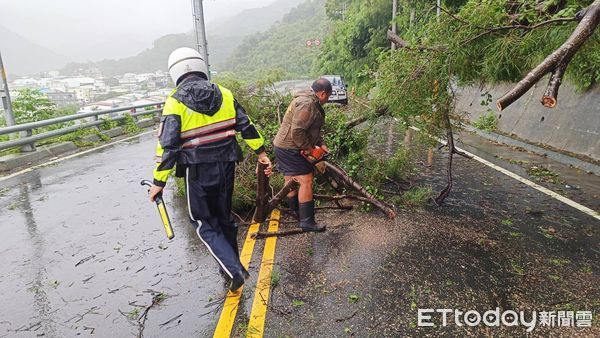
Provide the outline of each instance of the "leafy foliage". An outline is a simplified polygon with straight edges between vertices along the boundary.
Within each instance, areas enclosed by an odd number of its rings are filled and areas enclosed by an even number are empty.
[[[391,15],[391,2],[386,0],[357,1],[349,0],[338,1],[330,0],[326,4],[326,10],[329,18],[332,22],[333,28],[325,40],[324,46],[316,64],[317,69],[323,73],[342,74],[348,80],[349,84],[356,87],[359,93],[364,93],[374,85],[374,76],[380,56],[389,44],[386,39],[386,31],[390,25]]]
[[[496,130],[498,121],[498,119],[496,115],[493,111],[489,110],[487,112],[483,114],[474,122],[474,126],[479,129],[482,130],[487,131],[491,131],[489,132]]]
[[[445,115],[454,113],[454,91],[460,86],[511,81],[517,81],[566,40],[575,27],[576,22],[555,22],[530,28],[547,20],[568,17],[593,2],[576,0],[560,1],[544,1],[524,0],[508,2],[498,0],[476,1],[446,1],[441,17],[436,17],[434,8],[429,4],[413,1],[401,1],[397,18],[398,32],[411,48],[402,48],[390,53],[384,38],[391,18],[384,15],[389,11],[389,1],[373,1],[366,2],[350,1],[344,20],[340,21],[338,17],[331,18],[336,25],[320,58],[321,67],[328,72],[342,73],[348,78],[365,86],[360,92],[365,92],[374,85],[377,103],[389,107],[390,111],[403,120],[418,124],[434,135],[445,133]],[[567,70],[567,77],[580,89],[586,89],[600,80],[600,38],[597,31],[577,54]],[[372,74],[377,74],[377,80],[370,78]],[[419,50],[416,46],[423,46],[424,51]],[[495,27],[506,27],[502,29],[491,30]]]

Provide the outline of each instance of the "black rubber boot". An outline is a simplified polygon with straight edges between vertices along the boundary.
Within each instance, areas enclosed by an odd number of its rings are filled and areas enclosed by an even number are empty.
[[[302,230],[306,231],[321,232],[326,230],[326,226],[321,224],[316,223],[314,215],[315,214],[314,209],[314,200],[299,204],[299,217],[300,221],[299,226]]]
[[[299,219],[299,204],[298,195],[296,195],[292,197],[287,197],[288,203],[288,205],[293,215],[298,219]]]
[[[241,270],[232,277],[231,283],[229,287],[229,290],[233,292],[237,291],[240,287],[242,287],[245,282],[245,280],[249,278],[249,273],[246,269],[242,267],[242,270]]]

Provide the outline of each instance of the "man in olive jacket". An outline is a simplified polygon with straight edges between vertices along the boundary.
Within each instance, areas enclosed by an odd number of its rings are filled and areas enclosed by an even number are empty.
[[[311,89],[298,92],[289,106],[274,141],[274,148],[278,171],[283,172],[286,182],[295,179],[300,183],[299,189],[288,194],[288,203],[291,209],[296,212],[300,221],[299,226],[305,231],[324,231],[326,226],[316,223],[314,216],[314,204],[312,188],[314,165],[301,155],[301,151],[309,152],[316,146],[320,147],[327,152],[329,148],[323,143],[322,130],[325,120],[325,112],[322,105],[327,102],[332,91],[332,84],[326,79],[322,78],[313,82]]]

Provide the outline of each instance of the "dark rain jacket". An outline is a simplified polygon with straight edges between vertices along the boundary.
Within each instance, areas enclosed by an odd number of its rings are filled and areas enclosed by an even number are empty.
[[[183,169],[195,164],[205,163],[239,161],[241,157],[241,150],[234,135],[239,132],[249,147],[257,153],[264,151],[264,142],[263,138],[251,121],[243,107],[234,99],[232,93],[227,89],[212,83],[199,76],[193,76],[183,80],[171,94],[166,99],[159,128],[159,139],[156,150],[156,159],[157,165],[154,171],[154,185],[164,186],[172,169],[177,165],[176,176],[183,176]]]

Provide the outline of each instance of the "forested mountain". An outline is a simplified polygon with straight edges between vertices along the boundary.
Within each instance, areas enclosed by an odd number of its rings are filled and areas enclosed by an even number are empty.
[[[234,72],[236,76],[248,79],[253,79],[270,70],[284,70],[288,77],[306,76],[312,74],[313,64],[322,46],[307,47],[306,40],[316,41],[315,39],[323,40],[327,32],[328,22],[325,12],[325,0],[308,0],[303,3],[284,16],[281,22],[275,24],[267,31],[247,37],[235,51],[226,64],[225,68]]]

